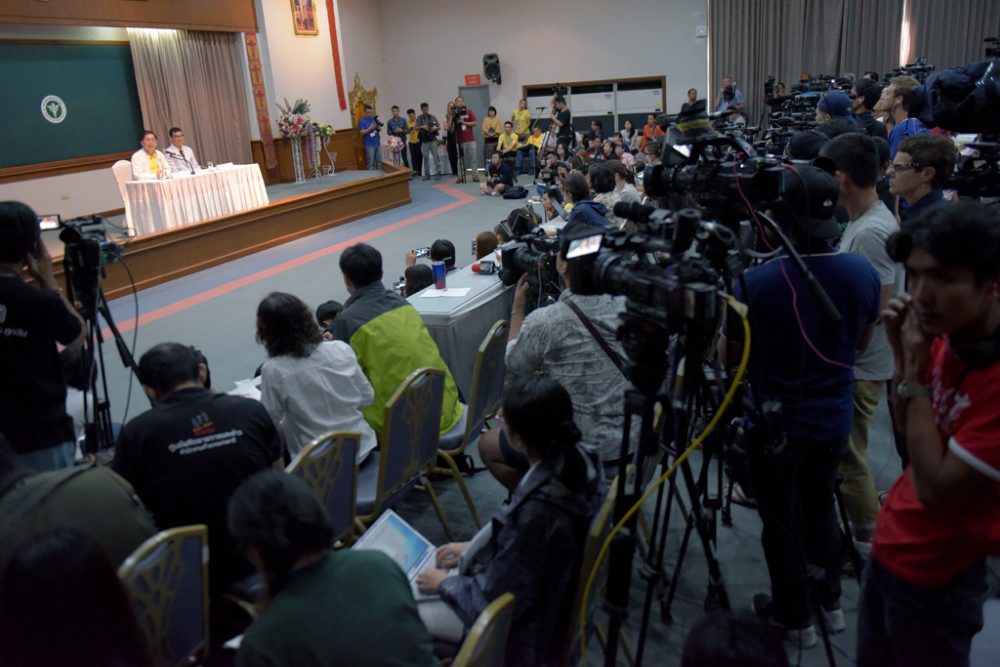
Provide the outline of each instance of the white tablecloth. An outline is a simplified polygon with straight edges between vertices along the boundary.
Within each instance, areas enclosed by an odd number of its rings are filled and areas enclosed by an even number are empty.
[[[269,202],[259,164],[229,166],[200,171],[193,175],[180,174],[171,179],[130,181],[125,184],[132,224],[137,234],[147,234],[268,205]]]
[[[470,400],[476,355],[479,347],[489,330],[498,319],[509,320],[514,291],[513,286],[504,286],[497,275],[480,275],[472,272],[471,265],[446,274],[447,288],[469,288],[468,292],[462,297],[424,298],[422,293],[435,291],[433,285],[407,299],[415,307],[440,351],[466,401]]]

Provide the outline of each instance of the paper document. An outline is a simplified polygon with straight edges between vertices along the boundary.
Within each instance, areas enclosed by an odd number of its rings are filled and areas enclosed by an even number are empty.
[[[443,290],[431,288],[426,289],[420,294],[420,298],[458,297],[463,297],[467,295],[471,288],[465,287],[467,288],[448,288]]]

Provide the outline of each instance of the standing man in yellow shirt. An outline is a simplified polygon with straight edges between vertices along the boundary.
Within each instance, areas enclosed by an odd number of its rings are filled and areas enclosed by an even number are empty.
[[[142,176],[152,174],[154,178],[169,177],[171,173],[170,165],[165,155],[157,149],[157,138],[154,132],[145,129],[141,137],[141,148],[132,155],[131,160],[133,176],[133,180],[139,180]]]
[[[514,131],[518,136],[521,141],[525,141],[528,137],[530,133],[531,115],[527,105],[527,100],[523,98],[518,101],[518,108],[512,114],[512,120]]]
[[[416,128],[416,114],[414,108],[408,108],[407,112],[408,146],[412,167],[411,179],[422,173],[422,162],[421,141],[419,137],[419,132]]]

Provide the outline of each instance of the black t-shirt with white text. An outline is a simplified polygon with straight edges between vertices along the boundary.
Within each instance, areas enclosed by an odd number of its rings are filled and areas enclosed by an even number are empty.
[[[81,327],[79,320],[68,309],[61,297],[55,291],[24,283],[18,276],[0,276],[0,365],[4,369],[0,390],[0,430],[19,454],[49,448],[75,439],[73,425],[65,410],[66,388],[55,343],[69,344],[79,336]]]
[[[203,388],[188,388],[177,391],[124,426],[118,440],[113,468],[131,483],[161,530],[184,525],[205,524],[209,529],[211,586],[214,591],[224,590],[234,580],[250,574],[251,569],[237,554],[227,529],[226,518],[227,503],[237,487],[255,472],[269,467],[283,455],[276,427],[262,404],[252,399],[211,392]]]

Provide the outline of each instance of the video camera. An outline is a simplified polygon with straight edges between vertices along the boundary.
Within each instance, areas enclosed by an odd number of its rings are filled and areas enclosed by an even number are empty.
[[[935,69],[935,65],[928,63],[926,58],[919,58],[912,63],[893,69],[892,71],[884,74],[882,81],[883,86],[890,84],[892,79],[901,76],[911,76],[922,84]]]
[[[106,266],[121,258],[122,248],[116,243],[108,240],[104,226],[104,220],[99,214],[88,217],[80,217],[65,221],[59,216],[40,216],[41,227],[51,229],[60,228],[59,238],[65,244],[64,263],[68,295],[71,301],[79,303],[82,316],[86,318],[96,311],[100,288],[100,282]],[[58,224],[53,227],[53,217]]]
[[[976,151],[976,155],[963,155],[957,161],[955,170],[944,187],[954,189],[960,196],[973,197],[995,197],[1000,196],[1000,143],[990,142],[969,143],[967,147]]]
[[[554,263],[559,250],[560,240],[555,237],[547,237],[542,229],[537,228],[531,231],[514,236],[511,241],[499,246],[501,265],[499,276],[504,285],[514,285],[523,275],[527,275],[530,295],[528,301],[532,306],[545,306],[556,301],[563,287]]]

